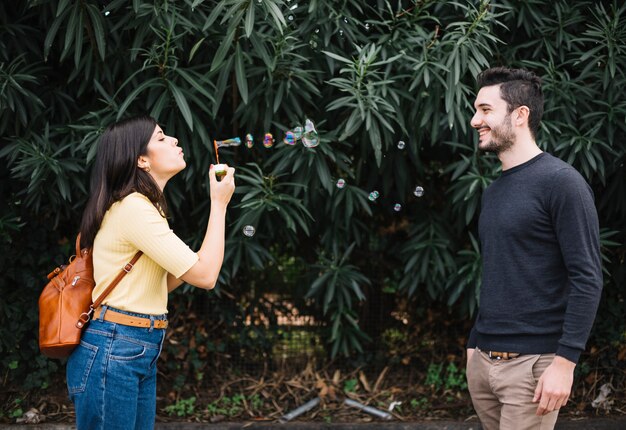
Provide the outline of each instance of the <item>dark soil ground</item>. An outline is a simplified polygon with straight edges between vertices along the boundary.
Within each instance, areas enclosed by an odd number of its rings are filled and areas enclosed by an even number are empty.
[[[379,373],[368,373],[360,369],[342,373],[340,369],[315,371],[311,365],[297,371],[280,370],[255,375],[242,374],[233,370],[211,375],[210,379],[196,387],[179,390],[171,389],[171,379],[166,375],[161,375],[158,393],[158,422],[275,422],[291,411],[318,397],[321,402],[295,418],[294,421],[329,423],[365,423],[384,420],[376,416],[345,404],[344,399],[351,399],[380,411],[390,413],[396,421],[426,421],[448,420],[457,421],[476,420],[465,385],[453,386],[444,380],[428,385],[422,384],[427,376],[400,366],[384,367]],[[59,380],[53,387],[44,391],[21,392],[17,390],[6,390],[0,393],[3,407],[0,423],[29,422],[65,423],[74,421],[73,407],[67,397],[63,380]],[[571,400],[561,413],[561,419],[626,418],[626,397],[623,380],[608,394],[605,401],[598,401],[602,384],[611,382],[597,375],[599,381],[579,380]]]
[[[411,331],[391,331],[383,336],[376,356],[372,355],[367,365],[328,360],[322,347],[303,349],[285,344],[282,352],[274,348],[271,355],[238,355],[232,351],[211,350],[203,339],[211,338],[211,329],[188,313],[185,321],[174,321],[174,329],[168,330],[165,346],[159,364],[157,422],[207,422],[216,423],[239,422],[277,422],[286,414],[314,399],[319,398],[319,404],[296,417],[293,421],[325,423],[358,423],[381,422],[381,418],[345,404],[345,399],[350,399],[389,414],[397,421],[403,422],[452,420],[457,421],[476,420],[466,386],[464,370],[464,352],[465,338],[458,333],[468,333],[468,327],[448,322],[441,315],[427,316]],[[577,367],[573,392],[570,402],[561,411],[562,419],[576,420],[593,418],[626,419],[626,345],[599,348],[591,344]],[[26,391],[5,381],[0,386],[0,423],[31,422],[63,423],[74,422],[74,412],[66,392],[62,365],[61,370],[47,389]]]

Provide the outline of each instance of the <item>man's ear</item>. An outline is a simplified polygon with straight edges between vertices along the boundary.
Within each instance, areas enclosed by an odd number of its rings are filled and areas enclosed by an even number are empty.
[[[522,105],[516,109],[516,111],[514,115],[514,118],[516,126],[521,126],[525,124],[525,123],[528,124],[530,111],[528,107],[524,105]]]

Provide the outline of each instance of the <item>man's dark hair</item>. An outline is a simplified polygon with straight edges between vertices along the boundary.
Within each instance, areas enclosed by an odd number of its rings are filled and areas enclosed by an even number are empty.
[[[495,67],[486,70],[480,73],[477,78],[479,88],[501,84],[500,89],[500,94],[503,100],[507,102],[509,115],[515,109],[523,105],[529,107],[529,129],[534,140],[543,114],[543,104],[544,100],[541,85],[541,78],[532,72],[522,69],[515,69],[503,67]]]

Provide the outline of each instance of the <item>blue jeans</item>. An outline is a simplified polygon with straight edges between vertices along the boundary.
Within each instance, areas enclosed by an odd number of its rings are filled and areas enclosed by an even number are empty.
[[[70,399],[74,403],[78,430],[107,429],[134,429],[141,430],[154,428],[156,412],[156,362],[161,351],[165,334],[165,329],[131,327],[102,320],[107,307],[103,306],[102,316],[90,322],[82,334],[80,345],[73,351],[67,362],[67,383]],[[150,318],[150,315],[139,314],[115,309],[116,312],[137,316]],[[166,319],[166,315],[152,316],[153,319]]]

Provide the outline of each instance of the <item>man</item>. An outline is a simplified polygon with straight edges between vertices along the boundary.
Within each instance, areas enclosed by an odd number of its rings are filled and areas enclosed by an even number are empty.
[[[543,111],[543,97],[540,79],[530,71],[505,68],[491,68],[478,75],[479,90],[471,125],[479,132],[479,149],[495,153],[502,164],[502,174],[483,192],[479,231],[483,264],[480,308],[467,345],[467,371],[468,385],[474,407],[485,429],[553,429],[559,409],[567,403],[572,388],[574,368],[589,336],[601,294],[602,280],[598,219],[591,189],[579,173],[568,164],[542,151],[536,144],[536,135]]]

